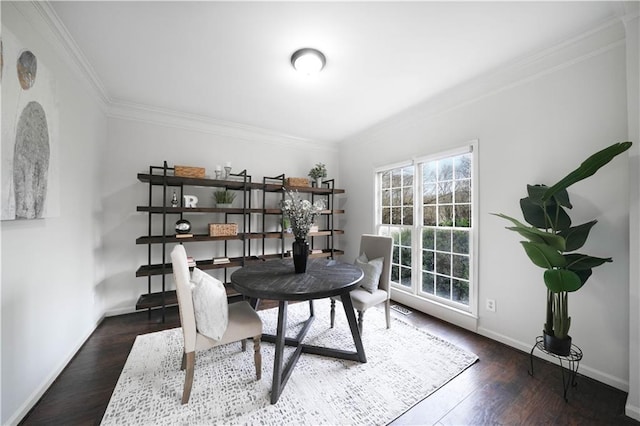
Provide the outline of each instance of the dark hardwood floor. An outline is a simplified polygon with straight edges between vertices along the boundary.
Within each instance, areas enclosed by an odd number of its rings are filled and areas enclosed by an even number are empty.
[[[564,401],[559,366],[538,359],[534,361],[535,377],[528,376],[529,354],[512,348],[418,312],[406,316],[393,312],[393,314],[477,354],[481,360],[475,364],[392,423],[398,425],[483,425],[487,424],[524,425],[550,424],[555,425],[636,425],[640,423],[623,415],[626,393],[582,376],[577,377],[577,387],[569,389],[568,402]],[[41,399],[20,424],[25,425],[84,425],[99,424],[105,411],[118,378],[137,335],[179,326],[178,308],[169,308],[166,323],[161,323],[154,312],[150,320],[144,312],[106,318],[100,325]],[[262,309],[274,306],[263,302]]]

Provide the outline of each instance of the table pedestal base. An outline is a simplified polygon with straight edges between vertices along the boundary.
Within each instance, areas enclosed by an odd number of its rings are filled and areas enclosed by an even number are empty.
[[[288,301],[279,301],[277,330],[276,335],[262,334],[262,340],[268,342],[275,343],[275,352],[273,378],[271,394],[271,405],[276,403],[294,368],[299,358],[301,353],[308,353],[317,355],[363,362],[367,362],[351,299],[350,294],[341,294],[341,299],[353,338],[356,349],[356,352],[304,344],[302,342],[315,318],[313,307],[313,300],[309,301],[310,315],[295,338],[285,338],[286,330]],[[284,346],[295,346],[296,349],[284,366]]]

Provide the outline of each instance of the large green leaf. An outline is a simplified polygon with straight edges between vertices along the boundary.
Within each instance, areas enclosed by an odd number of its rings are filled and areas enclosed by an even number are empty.
[[[566,240],[566,251],[574,251],[580,248],[584,245],[592,227],[597,223],[597,219],[583,224],[567,229],[569,230],[564,230],[558,233]]]
[[[612,160],[613,158],[622,153],[631,147],[632,142],[623,142],[621,143],[616,143],[590,156],[576,169],[548,189],[542,197],[542,201],[549,200],[559,191],[567,188],[571,185],[584,179],[596,173],[602,167]]]
[[[515,227],[507,227],[505,228],[518,233],[532,242],[543,243],[548,245],[560,251],[566,251],[564,238],[555,234],[543,231],[536,228],[527,226],[516,219],[503,214],[493,213],[491,214],[508,220],[514,223]]]
[[[585,284],[587,280],[592,274],[592,269],[586,269],[584,270],[573,270],[580,278],[582,285],[581,287]]]
[[[539,184],[534,185],[527,185],[527,192],[530,199],[533,203],[542,206],[545,202],[542,198],[548,189],[547,185]],[[570,209],[572,208],[569,198],[568,192],[565,190],[560,190],[550,199],[546,201],[548,207],[554,203]]]
[[[540,206],[543,204],[542,197],[549,188],[545,185],[541,184],[531,185],[527,184],[527,191],[528,197],[531,201],[533,203]]]
[[[530,259],[535,265],[546,269],[562,267],[566,267],[566,261],[564,256],[557,250],[545,244],[524,241],[520,241]]]
[[[522,236],[526,238],[530,241],[536,243],[544,244],[550,246],[554,249],[560,251],[565,251],[565,242],[563,238],[555,234],[542,231],[535,228],[529,227],[522,228],[518,227],[506,227],[506,229],[514,231],[518,233]]]
[[[575,270],[584,270],[591,269],[595,267],[599,266],[606,262],[612,262],[612,258],[600,258],[578,253],[574,253],[570,254],[565,254],[566,264],[568,269]]]
[[[559,191],[553,195],[552,199],[554,199],[556,203],[567,208],[572,209],[572,205],[570,201],[568,192],[564,189]]]
[[[569,292],[576,291],[582,286],[582,282],[579,276],[575,272],[564,269],[549,269],[544,272],[544,280],[545,284],[550,291],[556,293],[564,291]]]
[[[520,199],[520,205],[525,221],[536,228],[543,229],[548,229],[552,228],[556,231],[567,229],[571,226],[571,220],[566,211],[552,200],[547,203],[546,209],[547,217],[545,218],[544,209],[539,205],[534,202],[528,197]]]

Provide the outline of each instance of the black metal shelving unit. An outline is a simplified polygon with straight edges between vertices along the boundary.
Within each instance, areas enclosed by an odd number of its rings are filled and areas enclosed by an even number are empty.
[[[343,189],[336,189],[334,180],[326,180],[321,188],[288,186],[285,174],[272,177],[264,177],[261,182],[253,182],[247,171],[229,175],[231,179],[212,179],[175,176],[175,167],[169,167],[166,160],[162,166],[149,166],[149,173],[140,173],[136,176],[140,182],[148,184],[148,200],[146,205],[138,206],[136,210],[147,214],[147,234],[136,238],[137,245],[147,245],[147,263],[137,268],[136,277],[147,277],[147,293],[140,295],[136,304],[136,310],[147,309],[150,317],[153,310],[160,309],[163,323],[166,307],[178,304],[175,290],[168,290],[167,275],[173,274],[169,256],[171,245],[195,242],[218,244],[223,244],[225,256],[229,258],[229,263],[213,264],[212,258],[196,260],[196,266],[201,270],[224,269],[224,280],[230,302],[241,297],[228,285],[228,269],[241,267],[250,262],[286,257],[286,243],[291,240],[283,228],[277,232],[266,231],[266,217],[270,215],[279,216],[282,224],[282,212],[279,206],[266,207],[267,201],[266,196],[270,193],[280,193],[280,202],[285,196],[284,188],[310,194],[312,203],[318,196],[327,197],[327,207],[320,216],[325,219],[322,229],[310,235],[312,248],[316,238],[325,238],[321,253],[311,254],[310,257],[334,257],[345,253],[335,247],[336,236],[345,232],[334,228],[336,214],[345,213],[334,208],[335,195],[344,193]],[[187,238],[176,237],[172,223],[192,213],[224,215],[224,223],[237,223],[240,229],[237,235],[213,237],[207,234],[196,234]],[[241,192],[242,206],[229,208],[207,207],[184,207],[183,201],[184,189],[188,187],[217,187]],[[235,256],[228,256],[228,242],[240,239],[242,244],[241,253]],[[280,250],[268,253],[264,244],[267,239],[280,239]],[[252,195],[253,191],[262,191],[262,206],[253,205]],[[171,207],[172,190],[176,192],[179,202],[179,207]],[[250,216],[260,214],[262,219],[253,224]],[[157,199],[159,189],[162,201],[154,206],[154,194]],[[262,247],[253,244],[253,240],[262,240]],[[154,224],[162,229],[154,236]],[[252,247],[260,254],[252,254]]]

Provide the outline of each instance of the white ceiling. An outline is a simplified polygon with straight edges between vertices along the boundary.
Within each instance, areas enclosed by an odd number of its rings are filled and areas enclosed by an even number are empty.
[[[448,88],[562,42],[614,17],[620,4],[613,2],[432,2],[219,2],[209,1],[187,2],[144,1],[140,2],[54,1],[51,5],[94,70],[110,101],[151,107],[274,131],[281,134],[312,140],[335,142],[361,131]],[[315,47],[327,56],[327,67],[315,79],[297,75],[289,63],[291,54],[300,47]]]

